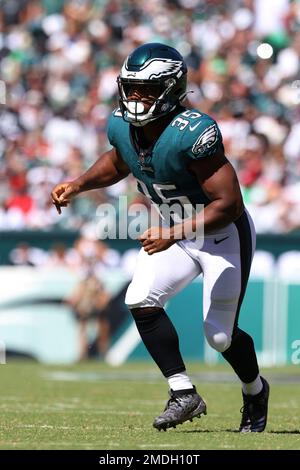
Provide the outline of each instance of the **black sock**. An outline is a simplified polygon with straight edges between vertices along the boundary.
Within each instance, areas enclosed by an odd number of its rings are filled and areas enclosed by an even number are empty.
[[[256,354],[252,337],[242,330],[238,328],[236,328],[232,338],[232,341],[230,346],[226,351],[222,353],[223,357],[227,360],[234,370],[242,382],[247,383],[253,382],[256,378],[259,373],[259,371]]]
[[[131,311],[138,330],[145,346],[165,377],[185,371],[185,367],[179,348],[179,341],[177,333],[172,323],[163,308],[149,308],[132,309]]]

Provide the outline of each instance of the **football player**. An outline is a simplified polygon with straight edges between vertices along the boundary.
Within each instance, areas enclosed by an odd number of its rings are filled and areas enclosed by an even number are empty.
[[[210,346],[220,352],[229,363],[241,381],[243,401],[242,418],[239,430],[243,432],[262,432],[266,427],[269,390],[268,382],[260,375],[252,337],[238,327],[238,317],[245,292],[255,245],[255,230],[251,219],[244,206],[236,173],[224,153],[221,133],[216,122],[209,116],[196,109],[185,108],[181,103],[186,96],[187,68],[182,56],[174,48],[158,43],[141,45],[126,58],[118,78],[120,106],[111,116],[108,126],[108,138],[113,148],[102,155],[90,169],[74,181],[60,184],[53,189],[52,200],[59,212],[75,196],[85,191],[112,185],[132,173],[138,181],[138,187],[155,205],[190,204],[193,208],[198,204],[204,205],[201,211],[194,211],[180,222],[150,227],[140,238],[142,245],[135,273],[126,295],[126,300],[144,344],[168,382],[170,398],[164,411],[153,422],[155,428],[164,430],[206,413],[206,405],[188,376],[179,348],[178,334],[164,309],[165,302],[200,274],[203,274],[203,314],[205,335]],[[205,237],[188,237],[186,233],[197,233],[202,228]]]

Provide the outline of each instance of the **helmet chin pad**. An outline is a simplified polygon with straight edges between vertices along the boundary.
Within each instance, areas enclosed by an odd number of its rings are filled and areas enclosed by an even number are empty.
[[[161,116],[153,116],[153,111],[155,107],[155,102],[148,111],[145,112],[145,108],[143,103],[136,101],[131,100],[129,101],[124,101],[123,103],[125,110],[123,117],[126,121],[138,127],[142,127]]]
[[[126,106],[128,111],[133,114],[139,114],[144,113],[145,109],[143,104],[141,102],[133,101],[129,101],[124,105]]]

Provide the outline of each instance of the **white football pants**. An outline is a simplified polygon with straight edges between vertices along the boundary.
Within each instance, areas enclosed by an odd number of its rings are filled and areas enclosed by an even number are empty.
[[[245,211],[241,217],[235,222],[222,229],[205,236],[204,242],[189,240],[179,241],[166,250],[149,256],[142,247],[138,256],[136,269],[131,283],[128,288],[125,301],[129,308],[158,307],[163,308],[166,302],[201,273],[203,274],[203,309],[204,331],[209,344],[219,352],[223,352],[230,346],[233,329],[237,322],[240,306],[245,292],[255,247],[255,229],[249,214]],[[187,311],[182,313],[188,317],[188,305]]]

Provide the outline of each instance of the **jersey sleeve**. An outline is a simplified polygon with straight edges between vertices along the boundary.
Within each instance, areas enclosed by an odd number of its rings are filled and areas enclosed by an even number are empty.
[[[119,109],[115,109],[112,113],[108,121],[107,130],[107,136],[110,143],[113,147],[117,147],[117,137],[119,134],[117,127],[118,127],[119,121],[122,116]]]
[[[204,157],[214,156],[218,149],[222,148],[223,144],[221,132],[216,122],[209,116],[205,115],[196,121],[196,120],[187,127],[183,135],[182,141],[182,145],[184,153],[187,157],[197,160]]]
[[[114,147],[116,147],[115,136],[115,123],[116,119],[113,112],[110,116],[108,120],[107,127],[107,137],[109,141],[110,144]]]

